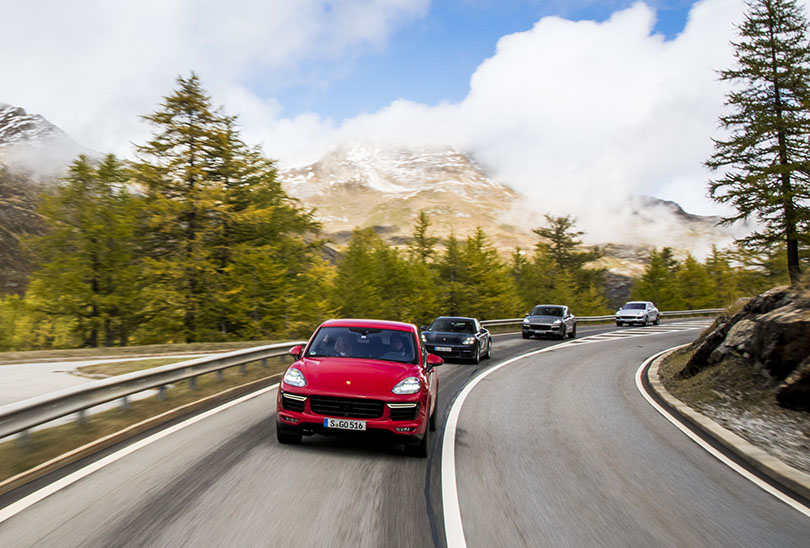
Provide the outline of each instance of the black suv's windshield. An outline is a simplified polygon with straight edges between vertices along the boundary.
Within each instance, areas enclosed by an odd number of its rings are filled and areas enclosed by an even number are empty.
[[[547,306],[536,306],[532,311],[531,315],[538,316],[550,316],[563,317],[563,308],[559,307]]]
[[[395,330],[340,327],[323,327],[317,333],[306,354],[309,357],[337,357],[373,359],[406,363],[417,363],[416,347],[412,334],[408,332]]]
[[[468,333],[475,333],[474,324],[473,320],[454,319],[440,318],[435,320],[428,328],[429,331],[451,332]]]

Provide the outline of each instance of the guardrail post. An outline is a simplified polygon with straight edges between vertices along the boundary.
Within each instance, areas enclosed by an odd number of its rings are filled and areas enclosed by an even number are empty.
[[[158,392],[157,397],[159,401],[164,401],[166,398],[167,389],[165,385],[160,385],[162,386],[158,387]]]
[[[267,358],[262,358],[260,363],[262,368],[266,368],[267,366]]]
[[[18,445],[25,448],[30,447],[31,443],[31,439],[30,430],[24,430],[19,433],[17,440]]]
[[[246,372],[246,364],[240,364],[239,367],[239,371],[241,375],[244,375]]]
[[[194,377],[190,377],[189,380],[189,389],[193,391],[197,389],[197,378],[196,376]]]
[[[121,400],[121,408],[123,411],[127,411],[130,409],[129,398],[125,395]]]
[[[218,381],[222,381],[224,378],[224,371],[221,369],[217,371],[217,379]]]
[[[80,426],[84,426],[87,424],[87,420],[86,409],[85,411],[84,409],[77,412],[77,422]]]

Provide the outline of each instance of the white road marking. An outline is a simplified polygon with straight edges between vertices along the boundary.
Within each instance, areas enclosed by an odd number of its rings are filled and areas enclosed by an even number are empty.
[[[466,543],[460,511],[455,465],[455,444],[456,434],[460,413],[465,400],[478,383],[492,373],[505,366],[524,358],[560,349],[569,346],[610,341],[615,337],[599,338],[603,335],[594,335],[569,341],[517,356],[483,371],[469,382],[459,394],[455,400],[448,414],[442,445],[441,479],[442,493],[442,501],[446,540],[446,547],[451,548],[466,548]],[[625,338],[643,335],[637,330],[630,330]],[[684,328],[694,329],[694,327],[685,324]]]
[[[649,363],[666,352],[673,349],[669,349],[658,353],[646,360],[639,368],[636,373],[636,385],[638,390],[651,406],[657,410],[661,415],[702,448],[721,462],[768,493],[810,518],[810,509],[797,500],[777,489],[742,467],[709,444],[670,414],[667,410],[660,406],[644,388],[642,381],[642,373]]]
[[[466,544],[460,512],[457,488],[455,465],[455,442],[457,425],[462,405],[473,388],[482,380],[490,374],[505,366],[523,358],[558,349],[570,343],[562,343],[515,357],[482,372],[466,385],[455,400],[449,412],[445,428],[442,446],[442,461],[441,472],[442,497],[446,542],[447,548],[465,548]]]
[[[70,474],[59,480],[36,491],[0,510],[0,524],[49,496],[95,472],[119,460],[140,449],[206,418],[277,388],[279,383],[275,384],[226,403],[220,406],[190,418],[169,428],[162,430],[135,443],[119,450]]]

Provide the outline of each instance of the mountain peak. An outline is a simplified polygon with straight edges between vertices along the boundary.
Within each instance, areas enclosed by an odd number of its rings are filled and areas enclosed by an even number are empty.
[[[81,153],[93,158],[100,158],[100,154],[77,144],[66,133],[39,114],[29,114],[22,108],[0,102],[0,164],[5,164],[15,171],[25,173],[41,180],[47,180],[64,175],[67,167]]]
[[[38,143],[56,136],[61,136],[68,138],[61,130],[38,114],[28,114],[23,108],[13,106],[8,104],[0,103],[0,147],[7,147],[25,143],[29,144]]]

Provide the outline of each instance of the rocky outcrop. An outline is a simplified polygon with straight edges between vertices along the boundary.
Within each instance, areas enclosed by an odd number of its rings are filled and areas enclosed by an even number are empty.
[[[794,288],[781,287],[769,291],[737,307],[738,311],[720,318],[715,323],[705,334],[694,343],[694,354],[681,372],[681,377],[690,377],[704,369],[727,359],[731,359],[741,367],[753,367],[771,380],[776,387],[774,393],[779,404],[787,408],[810,410],[810,291]]]

